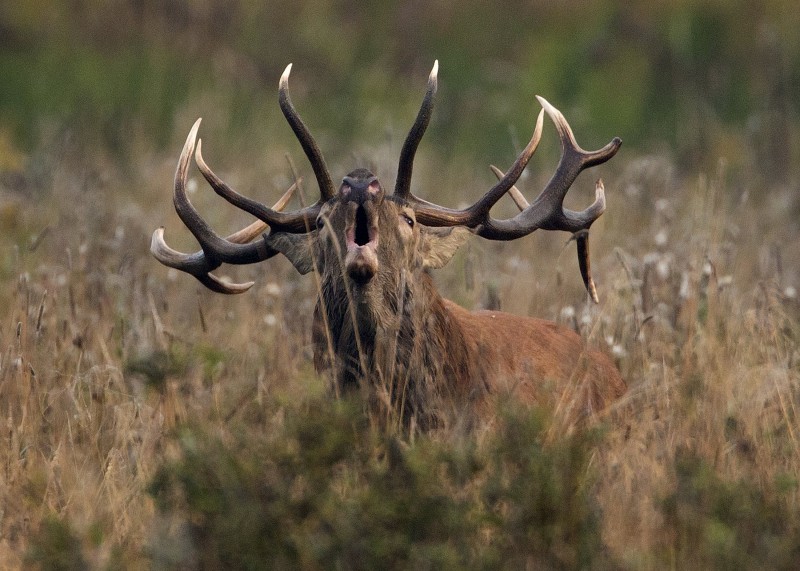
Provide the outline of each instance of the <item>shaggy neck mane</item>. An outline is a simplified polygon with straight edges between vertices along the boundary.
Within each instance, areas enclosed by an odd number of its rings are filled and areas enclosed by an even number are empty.
[[[387,412],[398,411],[404,424],[413,420],[420,427],[439,425],[441,414],[449,412],[443,405],[458,403],[471,396],[467,394],[469,374],[469,354],[463,331],[447,310],[430,277],[425,271],[406,281],[402,291],[383,290],[378,310],[370,309],[371,304],[359,303],[360,292],[353,292],[353,306],[349,300],[342,281],[326,282],[317,304],[315,324],[315,365],[318,371],[330,370],[335,391],[342,393],[355,389],[366,391],[372,404]],[[323,321],[323,310],[328,332]]]

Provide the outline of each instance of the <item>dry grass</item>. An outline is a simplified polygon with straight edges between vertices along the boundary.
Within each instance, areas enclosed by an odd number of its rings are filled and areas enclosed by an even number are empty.
[[[797,233],[797,225],[777,203],[787,200],[789,195],[767,194],[757,205],[739,195],[748,183],[738,183],[739,189],[719,178],[699,178],[678,189],[678,195],[656,204],[649,235],[655,238],[652,251],[641,250],[647,236],[639,236],[637,252],[618,253],[624,269],[609,305],[615,309],[607,313],[616,330],[623,332],[618,341],[625,350],[631,391],[615,412],[615,428],[597,458],[601,471],[600,497],[605,509],[607,542],[633,568],[654,566],[653,551],[664,550],[674,564],[676,552],[686,551],[693,539],[664,519],[663,501],[673,494],[680,494],[681,458],[688,455],[706,462],[716,476],[726,482],[747,482],[769,494],[786,485],[782,498],[791,513],[797,509],[800,466],[798,336],[797,247],[787,239]],[[710,565],[702,552],[682,561]]]
[[[3,196],[0,332],[0,413],[4,427],[0,449],[0,567],[12,569],[24,564],[147,567],[154,561],[177,561],[188,548],[179,515],[159,511],[148,489],[161,468],[179,459],[187,447],[177,428],[194,425],[234,452],[259,434],[282,435],[288,415],[312,414],[324,387],[311,370],[309,355],[313,279],[299,277],[283,259],[235,271],[258,280],[252,292],[232,299],[207,293],[188,276],[175,275],[157,264],[146,251],[151,230],[164,222],[182,245],[191,244],[173,214],[167,215],[173,158],[143,156],[123,173],[99,157],[74,157],[66,147],[30,170],[46,174]],[[724,172],[680,179],[661,158],[625,163],[620,157],[616,173],[605,173],[610,209],[594,233],[593,255],[603,303],[593,308],[575,302],[583,298],[571,248],[562,253],[563,236],[537,236],[516,244],[472,244],[439,279],[445,294],[469,305],[481,304],[491,287],[507,310],[568,321],[615,353],[631,392],[603,418],[604,431],[591,450],[589,469],[604,542],[617,565],[634,570],[719,562],[714,550],[743,539],[734,525],[702,527],[704,519],[724,523],[701,492],[745,483],[790,515],[800,513],[800,421],[800,356],[797,349],[800,256],[797,195],[790,188],[761,191],[755,177],[738,180]],[[245,223],[199,194],[196,199],[219,227]],[[249,160],[235,162],[242,190],[257,179]],[[259,198],[278,197],[283,180],[279,177]],[[434,440],[446,443],[456,435],[438,434]],[[798,534],[796,518],[783,529]]]

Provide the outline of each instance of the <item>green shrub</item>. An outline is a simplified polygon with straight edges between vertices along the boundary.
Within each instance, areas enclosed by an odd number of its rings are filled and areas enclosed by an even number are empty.
[[[794,491],[796,484],[787,486],[781,481],[771,482],[762,487],[758,483],[742,480],[731,482],[723,480],[707,462],[689,450],[679,449],[675,457],[675,490],[664,499],[661,509],[664,519],[663,537],[672,539],[664,555],[667,561],[674,561],[677,568],[717,569],[797,569],[800,565],[800,519],[786,501],[788,492]]]
[[[33,536],[26,554],[26,563],[41,569],[54,571],[69,570],[79,571],[87,568],[87,564],[84,558],[80,541],[74,534],[68,521],[52,516],[43,521],[39,530]]]
[[[412,442],[375,428],[357,403],[324,399],[285,410],[285,423],[276,430],[236,438],[232,446],[198,429],[182,431],[180,460],[163,467],[150,487],[163,518],[181,521],[191,547],[186,560],[156,563],[180,565],[194,559],[202,567],[218,568],[481,569],[535,567],[560,568],[599,568],[606,561],[599,535],[598,517],[590,499],[586,464],[589,438],[568,438],[546,445],[541,419],[528,413],[505,412],[499,420],[500,430],[479,446],[472,437],[419,436]],[[156,545],[152,553],[175,553],[170,549]],[[174,536],[157,538],[156,542],[180,541]]]

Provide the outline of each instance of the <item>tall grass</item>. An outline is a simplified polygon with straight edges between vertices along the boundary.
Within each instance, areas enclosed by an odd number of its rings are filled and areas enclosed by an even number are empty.
[[[798,201],[791,188],[758,189],[760,177],[735,178],[723,169],[707,175],[678,176],[666,158],[620,158],[616,171],[604,170],[610,208],[593,231],[594,268],[603,299],[598,307],[584,305],[576,264],[562,236],[536,236],[514,244],[471,243],[439,278],[444,293],[468,305],[480,305],[490,285],[505,309],[565,321],[616,355],[630,392],[586,431],[562,431],[544,411],[519,410],[513,403],[498,403],[495,423],[469,434],[447,430],[411,437],[385,429],[356,402],[332,400],[311,368],[309,354],[313,280],[301,278],[283,259],[233,271],[258,281],[252,292],[232,299],[207,293],[189,277],[161,268],[146,252],[150,231],[162,222],[187,250],[191,242],[168,209],[174,158],[138,151],[123,172],[100,152],[87,154],[56,136],[49,152],[27,165],[27,191],[4,194],[0,310],[0,412],[4,417],[0,455],[0,566],[55,568],[235,567],[368,568],[794,568],[800,563],[798,299]],[[455,205],[466,185],[486,174],[457,163],[446,168],[455,176],[443,185],[431,157],[420,157],[418,184],[434,200]],[[200,185],[193,199],[218,227],[243,224]],[[242,156],[226,164],[244,190],[260,181],[256,157]],[[278,197],[285,177],[280,173],[259,198]],[[582,178],[573,193],[590,193]],[[522,186],[535,187],[535,173]]]

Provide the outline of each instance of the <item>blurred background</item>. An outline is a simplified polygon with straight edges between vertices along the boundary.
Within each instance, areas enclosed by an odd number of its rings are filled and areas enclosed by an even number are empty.
[[[272,0],[267,2],[240,0],[29,0],[6,2],[0,8],[0,168],[6,182],[11,172],[24,170],[36,149],[70,136],[70,145],[102,149],[123,165],[135,148],[174,152],[195,116],[202,115],[229,140],[251,139],[280,153],[296,149],[276,105],[277,80],[286,64],[294,62],[291,84],[294,100],[334,164],[386,141],[398,149],[421,97],[432,61],[440,60],[440,95],[424,152],[484,164],[510,157],[527,138],[538,110],[534,95],[543,95],[563,111],[587,147],[621,136],[624,154],[669,153],[682,169],[714,169],[721,158],[731,168],[756,170],[769,182],[787,182],[797,161],[800,100],[800,12],[793,0],[703,0],[608,2],[506,0],[494,3]]]

